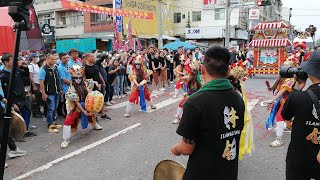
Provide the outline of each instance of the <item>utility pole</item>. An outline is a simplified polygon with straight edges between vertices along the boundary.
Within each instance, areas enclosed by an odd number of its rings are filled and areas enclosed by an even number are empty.
[[[226,21],[225,36],[225,48],[229,48],[230,38],[230,25],[229,27],[230,22],[229,24],[230,18],[230,0],[227,0],[226,11]]]
[[[163,40],[162,25],[162,0],[158,0],[158,47],[160,50],[163,46]]]

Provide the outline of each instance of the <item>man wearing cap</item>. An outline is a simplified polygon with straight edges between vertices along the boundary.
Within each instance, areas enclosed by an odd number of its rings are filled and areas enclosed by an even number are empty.
[[[320,51],[315,51],[307,62],[303,62],[301,65],[301,69],[307,74],[312,83],[312,85],[305,91],[298,91],[292,92],[286,101],[281,114],[284,119],[294,119],[291,136],[291,141],[288,149],[286,161],[286,180],[299,180],[310,179],[312,178],[318,180],[320,179],[320,107],[319,103],[320,95]]]
[[[68,68],[72,68],[74,64],[78,64],[78,65],[82,66],[82,64],[79,60],[79,54],[77,50],[76,49],[72,49],[69,51],[70,59],[68,63]]]
[[[35,96],[35,101],[33,111],[33,117],[41,117],[40,107],[42,103],[41,97],[40,86],[39,73],[40,69],[38,65],[39,61],[40,61],[39,56],[35,53],[31,53],[30,56],[30,61],[31,61],[28,67],[29,71],[29,77],[31,84],[32,92]]]

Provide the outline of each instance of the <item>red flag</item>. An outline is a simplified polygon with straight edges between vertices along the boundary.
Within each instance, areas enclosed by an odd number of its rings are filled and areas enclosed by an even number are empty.
[[[134,47],[134,43],[132,37],[132,33],[131,20],[130,20],[128,24],[128,31],[127,29],[128,33],[127,31],[128,36],[127,39],[129,42],[129,48],[133,49]]]

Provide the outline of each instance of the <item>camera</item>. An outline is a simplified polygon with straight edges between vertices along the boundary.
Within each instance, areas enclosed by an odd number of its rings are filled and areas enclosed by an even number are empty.
[[[295,75],[296,75],[298,79],[305,80],[309,79],[308,78],[308,77],[307,73],[306,73],[299,68],[287,66],[282,66],[280,69],[280,74],[281,78],[292,78],[294,74]]]

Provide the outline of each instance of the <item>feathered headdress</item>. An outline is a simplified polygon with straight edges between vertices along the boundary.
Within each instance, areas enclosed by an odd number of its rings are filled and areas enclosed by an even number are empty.
[[[72,68],[70,69],[70,73],[72,77],[83,77],[84,71],[85,70],[84,67],[77,64],[74,64]]]
[[[241,60],[236,63],[232,63],[230,66],[230,75],[231,75],[235,78],[239,80],[242,79],[244,82],[247,78],[245,77],[248,76],[248,72],[247,72],[245,67],[242,61]]]

